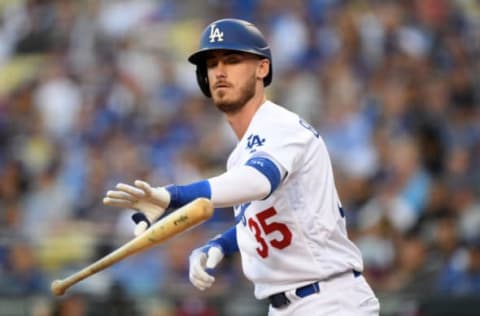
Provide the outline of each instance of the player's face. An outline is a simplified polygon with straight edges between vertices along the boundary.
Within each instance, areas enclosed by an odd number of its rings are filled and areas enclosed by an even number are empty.
[[[259,70],[262,60],[258,56],[251,54],[225,50],[219,50],[208,53],[206,60],[208,77],[212,98],[215,105],[224,113],[234,113],[240,110],[248,101],[254,97],[257,92],[257,84],[263,84],[263,78],[258,76]]]

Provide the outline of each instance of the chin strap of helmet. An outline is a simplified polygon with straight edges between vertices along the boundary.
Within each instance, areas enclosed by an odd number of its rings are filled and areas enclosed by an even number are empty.
[[[198,84],[201,90],[204,94],[205,96],[210,97],[211,97],[208,80],[207,74],[207,70],[205,65],[197,65],[196,70],[196,76]]]

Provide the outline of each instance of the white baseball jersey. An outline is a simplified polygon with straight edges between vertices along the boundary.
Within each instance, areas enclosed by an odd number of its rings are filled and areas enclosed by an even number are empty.
[[[266,156],[287,172],[277,188],[270,196],[263,200],[235,206],[235,216],[237,220],[237,237],[244,274],[255,284],[255,298],[263,299],[273,294],[300,287],[316,281],[323,280],[337,274],[352,270],[363,271],[363,266],[360,252],[354,244],[348,239],[344,215],[335,186],[330,159],[324,142],[315,130],[297,115],[271,102],[267,101],[258,109],[246,132],[229,157],[227,164],[227,170],[245,164],[249,159],[256,156]]]

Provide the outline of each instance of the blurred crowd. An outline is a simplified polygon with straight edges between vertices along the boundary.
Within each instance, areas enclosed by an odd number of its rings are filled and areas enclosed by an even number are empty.
[[[265,302],[256,302],[235,257],[225,262],[217,273],[217,284],[207,293],[198,292],[188,282],[188,253],[233,223],[232,210],[218,210],[210,222],[145,253],[130,258],[73,287],[67,298],[55,299],[49,295],[49,283],[86,266],[132,238],[131,210],[121,210],[102,206],[101,197],[118,182],[132,183],[136,179],[145,179],[155,185],[188,183],[223,171],[228,154],[237,141],[222,116],[197,88],[193,66],[185,60],[196,48],[201,30],[210,22],[221,17],[237,17],[252,21],[262,30],[272,46],[274,82],[267,92],[271,100],[297,112],[318,129],[329,149],[339,192],[346,211],[350,236],[361,249],[365,265],[365,274],[383,302],[384,314],[414,312],[421,297],[434,295],[454,297],[480,296],[480,0],[307,0],[301,1],[249,0],[241,1],[107,0],[103,1],[13,0],[0,2],[0,282],[1,315],[109,315],[264,315]],[[397,303],[404,296],[409,304]],[[24,304],[13,304],[19,297]]]

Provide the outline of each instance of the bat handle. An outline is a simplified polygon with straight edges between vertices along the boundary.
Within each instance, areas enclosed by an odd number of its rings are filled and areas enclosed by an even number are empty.
[[[71,286],[72,285],[68,284],[63,280],[54,280],[51,284],[51,291],[54,295],[59,296],[63,295],[67,289],[67,288]]]
[[[83,270],[78,272],[64,279],[60,279],[54,280],[51,284],[51,291],[54,295],[59,296],[63,295],[66,291],[69,288],[73,285],[86,278],[92,274],[92,272],[86,269]]]

